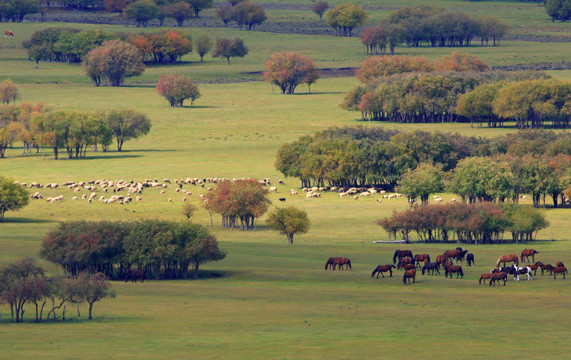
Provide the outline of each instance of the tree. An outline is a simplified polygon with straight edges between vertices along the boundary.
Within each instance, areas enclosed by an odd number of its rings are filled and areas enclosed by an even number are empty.
[[[40,6],[36,0],[3,0],[0,4],[0,22],[22,22],[24,18],[27,14],[32,14],[40,12]]]
[[[44,270],[31,258],[24,258],[16,262],[7,266],[0,271],[0,301],[10,304],[11,314],[11,321],[16,323],[23,322],[24,317],[24,305],[29,301],[39,300],[43,296],[43,292],[45,287]]]
[[[224,4],[215,11],[216,15],[219,19],[223,21],[225,27],[227,27],[228,23],[233,20],[234,12],[234,7],[228,4]]]
[[[2,100],[2,104],[8,104],[12,101],[14,104],[18,95],[18,89],[14,82],[12,80],[8,79],[0,83],[0,99]]]
[[[322,20],[322,17],[325,12],[329,9],[329,4],[325,1],[320,1],[316,3],[315,3],[312,8],[312,11],[319,16],[320,20]]]
[[[560,20],[561,22],[565,22],[571,18],[571,0],[545,0],[545,9],[548,15],[551,17],[553,22]]]
[[[347,3],[345,4],[339,5],[327,12],[326,17],[327,24],[334,29],[339,36],[352,36],[352,32],[355,27],[364,25],[369,16],[366,13],[362,8],[351,3]]]
[[[422,56],[390,56],[385,55],[381,56],[373,56],[366,59],[361,63],[361,67],[355,71],[357,79],[364,83],[372,82],[382,77],[404,73],[415,72],[424,73],[433,71],[434,67],[426,57]]]
[[[193,272],[192,277],[196,280],[198,277],[198,271],[201,264],[212,261],[218,261],[224,259],[227,254],[218,247],[218,243],[215,237],[210,235],[210,236],[196,238],[186,250],[186,254],[188,258],[193,265]]]
[[[205,9],[208,9],[213,7],[213,0],[184,0],[194,7],[193,8],[195,13],[195,17],[199,18],[199,12]]]
[[[191,106],[193,106],[195,100],[201,96],[198,88],[189,77],[177,74],[172,75],[162,74],[158,82],[156,89],[159,94],[166,98],[169,102],[171,107],[182,107],[184,100],[191,99]]]
[[[123,142],[133,139],[135,139],[142,135],[146,135],[151,129],[151,122],[144,114],[131,110],[111,110],[107,116],[106,121],[107,125],[111,130],[116,138],[117,146],[117,151],[122,151]]]
[[[107,83],[111,86],[122,86],[126,78],[139,75],[143,73],[145,69],[142,56],[140,52],[135,46],[120,40],[111,40],[104,43],[100,46],[90,51],[85,57],[82,64],[86,73],[92,80],[95,86],[99,86],[102,82]]]
[[[233,39],[217,38],[212,56],[213,58],[222,57],[226,58],[229,66],[230,64],[230,57],[243,57],[247,55],[249,50],[244,44],[243,40],[239,38]]]
[[[123,12],[124,16],[128,18],[137,22],[137,27],[141,26],[146,27],[149,21],[157,18],[159,14],[159,9],[157,5],[151,0],[139,0],[129,5],[125,8]]]
[[[183,1],[180,1],[173,4],[166,6],[165,11],[166,14],[176,20],[178,27],[182,27],[185,19],[190,19],[194,14],[194,8],[189,4]]]
[[[280,88],[283,94],[293,94],[298,85],[305,82],[310,85],[316,81],[318,77],[313,60],[308,58],[302,54],[292,51],[284,51],[279,53],[273,53],[270,59],[266,62],[264,76],[271,84],[276,85]]]
[[[291,246],[293,243],[294,234],[304,234],[310,229],[310,222],[306,212],[293,207],[288,207],[286,208],[280,208],[269,215],[267,222],[272,229],[286,235],[289,243]]]
[[[193,204],[186,202],[182,207],[182,214],[186,217],[188,221],[191,221],[192,218],[197,209]]]
[[[247,30],[252,30],[255,26],[263,23],[268,18],[260,5],[254,4],[248,1],[237,4],[233,9],[233,13],[232,20],[236,21],[240,30],[241,30],[243,26],[247,26]]]
[[[108,297],[113,298],[115,297],[115,293],[111,287],[110,281],[106,279],[104,273],[98,273],[92,274],[85,272],[83,272],[76,277],[69,279],[69,283],[70,298],[73,303],[79,304],[85,302],[89,305],[88,317],[89,321],[93,319],[92,314],[94,303]]]
[[[202,63],[203,61],[203,57],[212,49],[213,43],[211,38],[204,34],[197,36],[194,41],[195,42],[196,50],[200,57]]]
[[[29,204],[29,195],[25,189],[21,186],[17,184],[11,179],[0,176],[0,222],[4,222],[5,218],[5,211],[16,211]]]
[[[399,183],[398,191],[408,196],[410,207],[412,205],[417,197],[420,197],[422,205],[428,205],[428,201],[430,194],[436,193],[443,190],[443,173],[439,168],[435,167],[431,164],[425,163],[421,163],[413,170],[405,173]]]
[[[451,71],[460,72],[473,71],[482,72],[488,70],[488,65],[473,55],[456,51],[448,55],[446,55],[439,59],[435,60],[435,68],[440,71]]]

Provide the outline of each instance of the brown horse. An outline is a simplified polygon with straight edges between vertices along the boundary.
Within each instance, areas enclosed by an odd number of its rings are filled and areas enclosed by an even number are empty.
[[[407,264],[401,267],[406,271],[407,270],[416,269],[416,266],[413,264]]]
[[[501,263],[505,264],[503,266],[505,267],[507,262],[514,262],[517,266],[519,263],[519,261],[517,255],[513,254],[514,255],[504,255],[499,257],[496,263],[496,267],[499,267],[500,263]]]
[[[462,254],[462,250],[457,249],[455,250],[449,250],[445,251],[443,255],[447,257],[445,258],[448,260],[452,258],[457,261],[459,261]]]
[[[530,265],[527,266],[531,268],[530,269],[534,271],[534,276],[536,276],[536,272],[539,267],[543,265],[544,264],[538,261],[534,264]]]
[[[132,271],[131,269],[127,269],[125,273],[125,282],[129,282],[127,281],[130,280],[135,283],[139,280],[142,284],[144,281],[145,276],[145,272],[144,270],[140,270]]]
[[[487,279],[491,279],[493,275],[492,273],[485,273],[481,274],[481,275],[479,279],[479,284],[483,284],[482,283],[483,280],[485,285],[485,280]]]
[[[532,262],[536,261],[534,259],[534,255],[540,252],[533,250],[535,249],[524,249],[521,254],[521,261],[524,262],[524,258],[528,259],[527,260],[527,262],[529,262],[529,258],[531,255],[532,261]]]
[[[564,267],[564,264],[560,261],[556,263],[556,267]]]
[[[444,263],[445,263],[447,259],[445,255],[438,255],[435,262],[440,266],[444,267]]]
[[[334,263],[337,258],[338,257],[330,257],[327,261],[325,265],[325,270],[327,270],[329,268],[333,269],[333,265]]]
[[[504,272],[493,273],[489,281],[489,286],[492,286],[492,283],[495,287],[495,283],[498,282],[499,285],[499,281],[502,280],[504,281],[504,287],[506,284],[507,278],[507,274]]]
[[[404,265],[410,264],[414,264],[414,261],[412,257],[404,257],[400,259],[398,265],[397,264],[397,269],[399,269],[399,270],[404,267]]]
[[[428,263],[429,261],[430,263],[430,258],[429,254],[418,254],[414,256],[414,259],[416,263],[416,266],[420,268],[421,266],[421,262],[424,262],[426,265],[426,259]]]
[[[542,271],[541,270],[541,275],[544,275],[545,270],[546,271],[550,272],[551,275],[552,271],[552,268],[553,270],[554,266],[550,264],[540,264],[539,267],[540,267]]]
[[[463,271],[461,266],[460,266],[450,265],[452,266],[447,266],[445,269],[445,277],[446,279],[449,274],[451,279],[452,277],[452,273],[456,273],[457,275],[457,279],[460,277],[464,278],[463,277]]]
[[[384,279],[383,271],[384,272],[390,272],[390,277],[392,277],[392,269],[396,267],[395,266],[391,264],[386,264],[388,265],[380,265],[372,272],[371,277],[371,278],[374,277],[375,273],[377,274],[377,280],[379,275],[380,273]]]
[[[346,266],[345,270],[351,269],[351,261],[349,260],[351,259],[338,257],[338,258],[335,259],[333,265],[333,271],[335,270],[336,266],[339,266],[339,270],[343,269],[343,266]]]
[[[554,275],[554,279],[556,279],[556,275],[559,274],[563,274],[563,279],[565,279],[565,276],[567,272],[567,269],[563,266],[561,267],[556,267],[552,269],[553,275]]]
[[[407,282],[407,278],[410,285],[410,278],[414,279],[413,280],[413,283],[415,283],[416,270],[414,269],[410,269],[412,270],[407,270],[403,275],[403,282],[406,286]]]
[[[404,257],[408,257],[407,256],[412,258],[413,256],[412,251],[410,250],[396,250],[393,257],[393,264],[395,264],[398,257],[399,260]]]

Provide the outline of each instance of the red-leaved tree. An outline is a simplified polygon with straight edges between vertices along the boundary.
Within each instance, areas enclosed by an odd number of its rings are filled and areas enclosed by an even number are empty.
[[[195,85],[189,77],[176,74],[171,75],[163,74],[158,81],[156,89],[159,94],[169,101],[171,107],[182,107],[184,100],[189,99],[191,100],[191,106],[193,106],[195,100],[201,96],[197,85]]]
[[[264,76],[266,80],[273,84],[278,86],[284,94],[293,94],[297,85],[304,83],[310,85],[318,79],[317,71],[313,60],[295,51],[284,51],[277,53],[273,53],[270,59],[266,62]]]

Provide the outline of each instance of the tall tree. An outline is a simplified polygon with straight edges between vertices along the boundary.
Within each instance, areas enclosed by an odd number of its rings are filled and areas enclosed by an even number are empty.
[[[108,113],[106,120],[106,123],[113,133],[115,137],[117,145],[117,151],[122,151],[123,143],[128,140],[135,139],[142,135],[146,135],[151,129],[151,122],[144,114],[131,110],[113,110]]]
[[[294,235],[306,233],[310,227],[310,222],[306,212],[293,207],[288,207],[286,208],[280,208],[270,214],[267,221],[269,226],[274,230],[278,231],[282,234],[286,235],[289,244],[292,246]]]
[[[201,62],[203,62],[203,57],[212,49],[213,43],[211,38],[204,34],[197,36],[194,40],[196,48],[196,50],[199,56],[200,56]]]
[[[418,196],[420,197],[422,205],[428,205],[428,201],[430,194],[433,194],[443,190],[443,171],[429,163],[421,163],[413,170],[405,173],[399,183],[398,191],[408,196],[410,207]]]
[[[0,271],[0,301],[10,304],[11,314],[11,320],[16,323],[23,322],[24,318],[24,305],[28,302],[41,297],[42,288],[44,287],[44,270],[31,258],[24,258],[7,266]]]
[[[213,58],[219,57],[223,57],[227,59],[228,65],[230,65],[230,57],[243,57],[247,55],[249,50],[245,45],[242,39],[238,38],[232,39],[221,38],[217,38],[214,49],[212,55]]]

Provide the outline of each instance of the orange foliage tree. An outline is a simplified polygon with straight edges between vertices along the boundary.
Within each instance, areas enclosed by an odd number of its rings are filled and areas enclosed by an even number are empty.
[[[313,60],[297,52],[291,51],[284,51],[277,53],[273,53],[270,59],[266,62],[264,76],[269,82],[279,87],[283,94],[293,94],[297,86],[302,83],[310,85],[318,79],[317,71]]]

